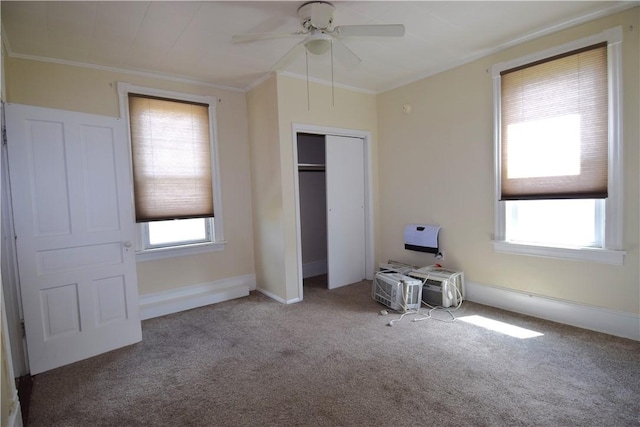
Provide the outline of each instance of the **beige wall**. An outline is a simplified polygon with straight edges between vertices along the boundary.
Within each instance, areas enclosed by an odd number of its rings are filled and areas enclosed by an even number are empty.
[[[554,34],[504,51],[383,94],[378,97],[380,209],[381,235],[381,260],[395,259],[417,264],[432,264],[436,262],[433,256],[403,250],[403,226],[409,223],[430,223],[442,226],[441,239],[445,265],[463,270],[468,281],[495,286],[632,313],[640,313],[639,232],[639,116],[639,7],[631,10]],[[491,65],[596,33],[621,25],[624,30],[623,54],[624,108],[624,185],[625,203],[624,220],[625,248],[628,252],[623,266],[495,253],[491,242],[494,230],[494,185],[492,92]],[[413,104],[412,114],[402,113],[402,104]]]
[[[280,179],[280,165],[278,131],[277,83],[274,75],[257,87],[247,93],[249,125],[249,136],[251,148],[251,159],[253,202],[254,242],[257,287],[285,299],[283,286],[285,282],[283,266],[284,238],[282,231],[282,187]]]
[[[277,74],[248,93],[248,99],[252,147],[252,165],[254,186],[254,226],[256,230],[256,258],[258,285],[287,301],[303,297],[299,294],[297,233],[295,213],[296,209],[294,190],[297,170],[294,166],[292,124],[300,124],[369,131],[372,136],[372,159],[374,166],[374,211],[377,210],[377,183],[375,168],[377,161],[377,124],[375,95],[339,88],[335,88],[335,106],[332,102],[330,86],[310,82],[310,95],[308,100],[306,80]],[[272,263],[269,268],[278,270],[268,274],[259,273],[267,268],[266,263]],[[278,127],[274,132],[272,119],[277,120]],[[268,192],[257,186],[268,186]],[[271,188],[270,184],[277,184],[279,188]],[[378,225],[377,221],[374,225],[377,236]],[[267,178],[271,180],[269,184],[262,181]]]
[[[247,93],[110,71],[12,58],[5,60],[7,100],[12,102],[113,116],[119,116],[116,82],[121,81],[162,89],[220,97],[218,109],[218,129],[226,239],[229,243],[223,252],[138,263],[139,290],[142,295],[256,272],[258,286],[285,300],[299,299],[295,210],[292,123],[371,131],[372,138],[375,253],[376,262],[397,259],[424,265],[435,260],[426,255],[403,250],[401,233],[406,223],[423,222],[443,225],[442,242],[446,264],[464,270],[468,280],[629,312],[639,312],[639,219],[638,80],[638,8],[545,37],[380,95],[335,88],[335,106],[331,98],[331,87],[311,82],[309,100],[305,80],[277,74]],[[493,167],[491,65],[621,24],[624,28],[625,134],[625,248],[629,252],[623,267],[494,253],[491,241],[493,230]],[[402,113],[402,104],[413,105],[412,114]]]
[[[221,279],[254,273],[253,239],[250,171],[247,114],[245,93],[124,73],[12,58],[5,63],[7,95],[8,102],[112,116],[120,116],[116,83],[120,81],[160,89],[202,95],[211,95],[220,99],[217,109],[218,135],[225,238],[228,242],[224,251],[138,263],[138,288],[142,295],[210,282]]]
[[[280,155],[282,167],[283,201],[283,216],[284,220],[286,288],[288,299],[299,297],[298,280],[298,257],[296,220],[295,216],[296,202],[294,191],[295,184],[294,177],[298,169],[294,166],[292,124],[304,124],[366,131],[371,132],[371,142],[373,177],[374,235],[378,236],[379,224],[377,220],[377,193],[378,189],[377,174],[377,140],[377,102],[376,95],[339,88],[335,88],[335,97],[332,103],[331,86],[311,83],[307,100],[306,80],[278,75],[278,101],[280,140]],[[374,246],[378,247],[374,240]]]

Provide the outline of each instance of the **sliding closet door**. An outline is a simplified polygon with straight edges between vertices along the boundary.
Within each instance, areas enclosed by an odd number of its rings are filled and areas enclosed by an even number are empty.
[[[365,278],[365,227],[364,206],[365,202],[364,159],[364,141],[360,138],[326,135],[327,219],[328,255],[328,288],[334,288],[360,281]]]

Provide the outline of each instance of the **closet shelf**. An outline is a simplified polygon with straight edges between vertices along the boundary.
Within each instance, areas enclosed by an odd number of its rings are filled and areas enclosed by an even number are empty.
[[[304,163],[306,164],[298,164],[298,170],[301,171],[325,171],[325,165],[323,164],[308,164]]]

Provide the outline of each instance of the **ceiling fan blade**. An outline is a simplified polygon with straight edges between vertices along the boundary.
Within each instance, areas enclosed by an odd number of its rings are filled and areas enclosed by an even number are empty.
[[[299,32],[289,33],[253,33],[237,34],[232,36],[232,41],[235,43],[239,43],[250,42],[260,40],[264,40],[282,38],[299,36],[307,33],[300,31]]]
[[[334,6],[329,3],[320,1],[318,2],[312,3],[311,14],[311,22],[312,26],[318,29],[326,29],[329,25],[333,16]]]
[[[348,25],[335,27],[333,33],[339,37],[352,36],[365,36],[388,37],[402,37],[405,33],[405,28],[403,24],[384,24],[380,25]]]
[[[300,52],[304,52],[304,44],[303,44],[305,40],[302,40],[292,47],[286,54],[281,57],[271,69],[271,71],[275,71],[280,70],[290,63],[294,56]]]
[[[346,66],[351,68],[359,65],[362,61],[348,46],[341,41],[334,38],[332,42],[333,50],[335,58],[339,61]]]

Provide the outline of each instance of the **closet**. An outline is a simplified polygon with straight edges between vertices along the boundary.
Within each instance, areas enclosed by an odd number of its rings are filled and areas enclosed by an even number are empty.
[[[364,142],[362,138],[315,134],[297,133],[297,149],[300,220],[300,232],[303,278],[327,274],[327,288],[335,288],[365,279],[365,209]]]

